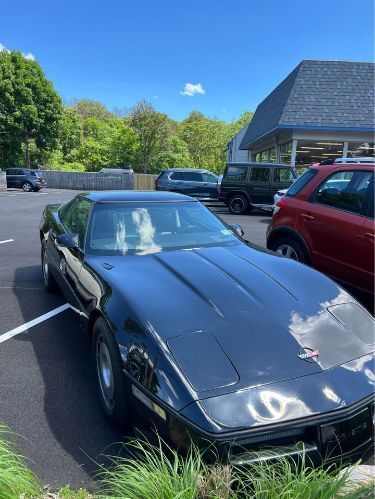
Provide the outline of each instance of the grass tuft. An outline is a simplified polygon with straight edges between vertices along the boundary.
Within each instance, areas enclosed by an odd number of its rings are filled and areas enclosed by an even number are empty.
[[[236,497],[231,487],[233,480],[230,466],[211,466],[205,464],[198,449],[193,444],[187,457],[181,457],[175,450],[168,448],[168,458],[163,449],[164,444],[160,441],[158,447],[146,442],[134,441],[128,444],[137,457],[117,458],[113,460],[114,467],[100,472],[100,479],[103,486],[103,494],[112,498],[173,499],[231,499]]]
[[[30,497],[40,497],[41,493],[41,488],[36,477],[27,466],[24,457],[19,454],[14,445],[9,442],[12,436],[10,430],[5,426],[0,423],[0,499],[18,499],[22,495]]]

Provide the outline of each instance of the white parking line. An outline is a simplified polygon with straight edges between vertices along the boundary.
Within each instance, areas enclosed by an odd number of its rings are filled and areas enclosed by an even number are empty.
[[[14,239],[10,239],[1,241],[0,240],[0,244],[9,243],[10,242],[14,242]]]
[[[18,327],[1,335],[0,336],[0,343],[4,342],[9,339],[27,330],[40,323],[45,321],[54,316],[70,308],[70,305],[66,303],[63,305],[54,309],[49,312]]]

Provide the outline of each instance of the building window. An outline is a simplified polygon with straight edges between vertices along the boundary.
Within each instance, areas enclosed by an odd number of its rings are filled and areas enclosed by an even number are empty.
[[[269,154],[269,162],[272,163],[276,163],[276,149],[274,148],[272,149],[270,149]]]
[[[268,155],[267,151],[262,151],[260,154],[260,162],[267,163],[268,161]]]
[[[343,142],[318,140],[314,141],[308,140],[298,140],[297,142],[296,159],[295,164],[297,168],[305,167],[314,163],[319,163],[323,161],[327,161],[342,157],[343,155]]]
[[[254,162],[260,162],[261,160],[261,153],[256,153],[254,156]]]
[[[348,144],[348,148],[347,157],[374,157],[375,155],[374,142],[368,143],[370,142],[349,142]]]
[[[286,164],[291,164],[292,146],[292,142],[290,142],[280,145],[280,157],[281,163]]]

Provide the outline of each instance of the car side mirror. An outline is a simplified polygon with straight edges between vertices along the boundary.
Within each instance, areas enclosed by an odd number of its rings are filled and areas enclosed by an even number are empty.
[[[78,234],[74,233],[68,233],[64,234],[60,234],[56,239],[57,244],[62,247],[73,249],[77,249],[79,246]]]
[[[244,233],[244,231],[240,224],[231,224],[230,226],[233,231],[234,232],[241,237],[243,237]]]

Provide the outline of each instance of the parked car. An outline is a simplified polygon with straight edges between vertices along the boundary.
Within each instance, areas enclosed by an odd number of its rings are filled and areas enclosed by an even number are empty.
[[[277,205],[267,232],[267,247],[284,255],[312,266],[338,280],[372,293],[374,288],[374,164],[362,163],[338,163],[310,167],[289,189]]]
[[[101,406],[111,421],[123,428],[133,423],[145,435],[150,436],[155,428],[163,440],[183,451],[190,448],[192,441],[204,447],[212,443],[222,460],[242,464],[305,452],[311,464],[326,459],[340,462],[360,458],[371,446],[374,433],[374,397],[373,319],[352,297],[329,278],[308,267],[244,242],[239,227],[228,226],[194,198],[170,192],[100,191],[78,195],[64,205],[48,205],[43,212],[40,228],[42,267],[45,285],[48,291],[59,285],[91,340],[93,361]]]
[[[47,187],[47,183],[44,177],[42,172],[38,170],[34,170],[26,168],[20,168],[10,168],[6,169],[6,179],[8,188],[19,188],[26,192],[37,191],[43,187]]]
[[[256,205],[266,205],[272,208],[274,194],[281,189],[288,188],[298,176],[295,168],[287,165],[281,164],[251,163],[229,163],[225,169],[221,183],[219,199],[225,202],[230,210],[234,214],[243,214],[250,210]]]
[[[182,193],[193,197],[212,198],[218,198],[218,192],[217,185],[218,177],[213,173],[203,169],[185,168],[177,168],[175,169],[169,169],[162,172],[155,181],[155,189],[158,191],[169,191]]]

